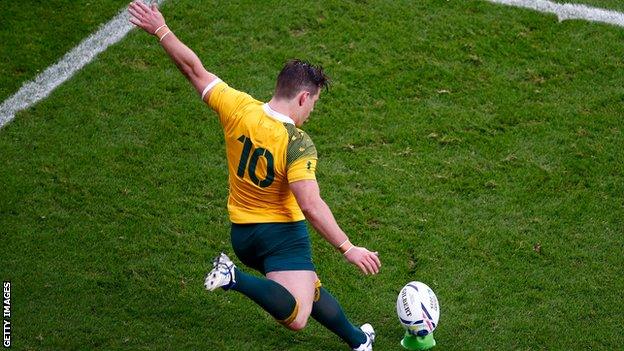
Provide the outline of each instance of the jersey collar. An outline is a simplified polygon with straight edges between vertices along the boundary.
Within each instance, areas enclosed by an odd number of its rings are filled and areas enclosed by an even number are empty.
[[[285,123],[289,123],[294,125],[296,123],[289,116],[285,115],[274,110],[270,107],[268,103],[263,104],[263,109],[266,114],[276,119],[281,122]]]

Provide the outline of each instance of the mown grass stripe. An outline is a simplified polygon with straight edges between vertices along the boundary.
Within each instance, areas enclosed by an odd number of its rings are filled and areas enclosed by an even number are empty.
[[[70,51],[57,63],[49,67],[31,81],[26,82],[15,94],[3,102],[0,106],[0,129],[14,118],[16,113],[33,105],[48,96],[54,89],[67,80],[91,61],[100,53],[119,41],[134,27],[129,21],[129,16],[125,7],[110,21],[104,25],[95,33],[91,35]],[[160,5],[164,0],[155,1]]]
[[[556,15],[560,21],[575,19],[587,20],[588,21],[605,23],[614,25],[624,27],[624,14],[616,11],[592,7],[581,4],[572,4],[568,3],[562,4],[544,0],[487,0],[491,2],[512,6],[526,8],[546,13],[551,13]]]

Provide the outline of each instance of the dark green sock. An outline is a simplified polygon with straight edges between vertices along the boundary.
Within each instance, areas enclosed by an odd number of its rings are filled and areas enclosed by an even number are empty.
[[[348,344],[352,348],[358,347],[367,340],[366,334],[362,330],[350,323],[337,300],[324,288],[320,287],[320,298],[313,305],[311,316],[328,329],[337,335]]]
[[[293,312],[296,306],[296,301],[290,292],[277,282],[264,278],[259,278],[235,268],[235,277],[236,283],[230,289],[240,292],[255,302],[277,320],[282,321],[288,319]]]

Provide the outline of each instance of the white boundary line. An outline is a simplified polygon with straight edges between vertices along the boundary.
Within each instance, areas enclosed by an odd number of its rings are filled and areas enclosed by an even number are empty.
[[[581,4],[563,4],[545,0],[487,0],[489,2],[530,9],[546,13],[551,13],[557,16],[559,21],[574,19],[579,19],[588,21],[605,23],[617,26],[624,27],[624,14],[616,11],[596,8]]]
[[[48,96],[58,86],[70,78],[98,55],[112,45],[123,39],[128,32],[135,27],[129,21],[129,15],[125,7],[111,20],[69,52],[57,63],[49,67],[34,79],[23,84],[19,91],[3,102],[0,106],[0,129],[14,118],[16,113],[33,105]],[[155,0],[159,5],[165,0]]]
[[[102,52],[122,39],[134,26],[128,22],[129,16],[125,7],[119,14],[69,52],[57,63],[49,67],[33,80],[26,83],[12,96],[3,102],[0,106],[0,129],[14,118],[16,113],[31,106],[46,97],[57,87],[71,77]],[[624,27],[624,14],[616,11],[591,7],[580,4],[561,4],[546,0],[486,0],[494,3],[531,9],[542,12],[555,14],[560,21],[572,19],[579,19],[610,24]],[[165,0],[155,0],[159,5]]]

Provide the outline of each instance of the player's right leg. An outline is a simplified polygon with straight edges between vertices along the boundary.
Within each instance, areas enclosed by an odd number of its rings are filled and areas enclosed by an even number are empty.
[[[238,258],[246,265],[255,269],[264,274],[271,271],[288,270],[311,270],[314,274],[314,267],[311,261],[311,253],[305,221],[290,223],[232,224],[231,236],[232,246]],[[311,308],[311,301],[298,303],[301,297],[295,296],[279,282],[269,279],[248,274],[236,267],[226,255],[221,255],[222,259],[216,259],[213,270],[207,275],[205,284],[207,290],[213,290],[220,287],[237,291],[250,298],[282,324],[296,330],[303,324],[302,316],[309,316]],[[314,280],[310,278],[310,294],[314,293]],[[293,290],[299,295],[298,288]]]
[[[206,289],[212,291],[218,288],[222,288],[225,290],[233,290],[241,293],[255,302],[282,324],[291,324],[297,315],[298,307],[297,302],[290,292],[278,283],[265,278],[261,278],[248,274],[237,268],[227,255],[222,253],[213,260],[213,270],[207,274],[204,285]]]
[[[293,330],[302,330],[306,325],[311,312],[315,294],[315,285],[318,279],[315,271],[305,270],[293,270],[291,271],[274,271],[267,273],[267,278],[278,283],[289,291],[298,303],[298,310],[289,323],[284,323],[285,326]]]
[[[300,330],[305,327],[310,315],[328,329],[344,340],[354,351],[372,351],[372,347],[375,337],[375,332],[370,324],[365,324],[359,328],[350,323],[337,300],[321,285],[315,272],[308,270],[284,271],[272,271],[266,274],[268,279],[255,277],[238,270],[234,264],[223,252],[213,262],[214,269],[207,275],[205,285],[207,290],[214,290],[220,287],[227,290],[231,289],[242,293],[254,301],[281,323],[292,330]]]

